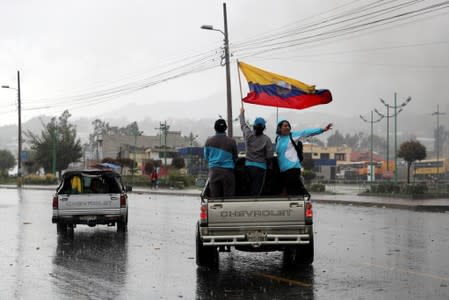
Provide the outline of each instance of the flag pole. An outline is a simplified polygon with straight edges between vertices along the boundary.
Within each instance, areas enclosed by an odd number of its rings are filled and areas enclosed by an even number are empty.
[[[241,79],[240,70],[239,61],[237,58],[237,69],[238,73],[239,85],[240,90],[241,102],[241,106],[243,109],[243,100],[242,102],[243,97],[242,88]]]

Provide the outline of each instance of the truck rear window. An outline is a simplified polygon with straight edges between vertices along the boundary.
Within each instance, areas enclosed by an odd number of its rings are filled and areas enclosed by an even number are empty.
[[[63,179],[62,185],[58,192],[60,194],[80,194],[103,193],[121,193],[121,185],[119,180],[116,176],[112,176],[109,174],[86,174],[82,173],[80,174],[76,174],[65,176]]]

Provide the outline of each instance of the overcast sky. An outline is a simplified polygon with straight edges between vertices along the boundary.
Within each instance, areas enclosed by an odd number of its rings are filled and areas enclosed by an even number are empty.
[[[58,116],[67,108],[75,119],[83,117],[117,117],[138,121],[147,115],[156,120],[171,117],[198,119],[226,115],[226,102],[225,68],[219,66],[223,37],[219,32],[200,30],[201,24],[210,24],[223,29],[223,1],[207,0],[203,1],[91,0],[64,1],[52,0],[0,0],[0,85],[17,86],[16,70],[20,70],[24,121],[38,115]],[[309,111],[358,117],[360,113],[368,117],[372,108],[381,108],[379,97],[392,104],[394,92],[398,92],[398,104],[411,95],[412,100],[405,110],[411,113],[431,113],[439,103],[441,111],[449,111],[447,92],[446,88],[449,82],[449,6],[438,6],[443,0],[424,1],[398,0],[394,1],[356,0],[332,1],[300,0],[247,1],[227,1],[228,25],[232,56],[233,111],[236,117],[240,104],[240,97],[235,59],[330,90],[335,98],[332,103],[297,112],[298,117]],[[373,23],[370,28],[362,27],[357,32],[336,37],[336,33],[326,36],[325,31],[356,25],[426,8],[436,4],[433,12],[420,11],[421,15],[384,25],[379,22]],[[0,89],[0,125],[17,123],[16,94],[14,90]],[[246,105],[248,116],[267,115],[273,112],[272,108]],[[394,11],[393,7],[413,2],[417,3]],[[335,20],[344,22],[332,24],[332,18],[339,15],[344,17]],[[166,103],[173,103],[176,109],[169,111]],[[310,36],[321,40],[309,44]],[[129,115],[137,109],[141,111],[137,116]],[[246,82],[243,78],[243,92],[247,92]],[[268,48],[261,47],[263,42],[271,44]]]

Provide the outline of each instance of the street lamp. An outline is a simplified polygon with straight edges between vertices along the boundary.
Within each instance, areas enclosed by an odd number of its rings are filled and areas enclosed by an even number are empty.
[[[381,113],[376,109],[373,110],[380,116],[387,119],[387,130],[386,145],[387,143],[386,150],[386,160],[387,164],[386,167],[387,173],[389,170],[389,119],[397,116],[395,115],[390,115],[389,112],[389,108],[387,105],[387,114],[385,115]],[[403,108],[402,108],[396,113],[398,114],[403,111]],[[380,99],[382,103],[382,101],[384,100]]]
[[[230,70],[229,47],[229,42],[227,24],[227,20],[226,3],[223,3],[224,27],[224,31],[215,28],[211,25],[201,25],[201,29],[207,30],[211,30],[221,32],[224,36],[224,51],[226,71],[226,77],[227,99],[227,114],[228,132],[228,136],[231,137],[233,136],[232,110],[231,82],[230,79]]]
[[[394,105],[391,105],[387,103],[382,99],[380,99],[381,103],[389,109],[390,108],[394,109],[395,129],[395,163],[394,178],[394,182],[397,183],[398,172],[397,167],[397,115],[400,113],[396,110],[399,108],[403,108],[411,101],[411,97],[408,97],[401,105],[397,105],[397,94],[395,91],[394,96]]]
[[[361,114],[360,117],[364,122],[372,124],[371,125],[371,144],[370,163],[370,181],[372,184],[373,180],[373,140],[373,124],[376,123],[380,122],[383,118],[382,116],[378,119],[377,120],[373,120],[373,112],[371,109],[371,118],[369,122],[367,119],[365,119]]]
[[[21,158],[22,149],[21,118],[21,101],[20,80],[20,73],[21,72],[17,71],[17,89],[13,88],[8,85],[2,85],[1,87],[3,88],[16,90],[17,91],[18,99],[18,157],[18,161],[17,186],[20,187],[22,186],[22,156]]]

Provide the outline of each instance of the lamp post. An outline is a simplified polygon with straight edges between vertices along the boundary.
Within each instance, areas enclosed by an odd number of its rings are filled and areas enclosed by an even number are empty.
[[[360,117],[364,122],[372,124],[371,125],[371,142],[370,161],[370,181],[372,184],[373,180],[373,139],[373,127],[374,123],[376,123],[380,122],[383,118],[382,116],[377,119],[378,120],[373,120],[373,110],[371,110],[371,118],[369,122],[367,119],[365,119],[361,114]]]
[[[21,72],[17,71],[17,89],[11,87],[7,85],[3,85],[2,88],[12,89],[17,91],[18,101],[18,156],[17,160],[18,160],[17,186],[20,187],[22,186],[22,156],[21,158],[22,150],[22,140],[21,119],[21,100],[20,79],[20,73]]]
[[[437,165],[437,180],[439,176],[439,152],[440,144],[439,146],[440,134],[439,117],[440,115],[444,115],[445,113],[439,111],[439,105],[437,105],[437,111],[432,113],[432,116],[437,116],[437,129],[436,136],[437,134],[436,141],[436,147]]]
[[[389,109],[394,109],[394,115],[395,125],[395,152],[394,156],[395,158],[395,162],[394,167],[395,165],[394,176],[394,182],[397,183],[398,172],[397,167],[397,115],[400,113],[396,110],[399,108],[403,108],[411,101],[411,97],[408,97],[401,105],[397,105],[397,94],[395,91],[394,96],[394,105],[391,105],[387,103],[382,99],[380,99],[381,103]]]
[[[390,115],[389,112],[389,108],[387,105],[387,114],[385,115],[381,113],[376,109],[374,109],[375,112],[380,116],[381,116],[387,120],[387,127],[386,144],[387,142],[386,149],[386,160],[387,164],[386,166],[386,170],[389,171],[389,119],[394,117],[397,115]],[[397,113],[398,114],[403,111],[402,107]],[[382,99],[379,100],[383,101]]]
[[[233,136],[232,110],[231,82],[230,79],[230,70],[229,47],[229,43],[227,23],[227,18],[226,3],[223,3],[224,28],[224,31],[219,29],[215,29],[212,25],[202,25],[200,29],[211,30],[221,32],[224,36],[224,54],[226,70],[226,77],[227,99],[227,114],[228,134],[229,138]]]

